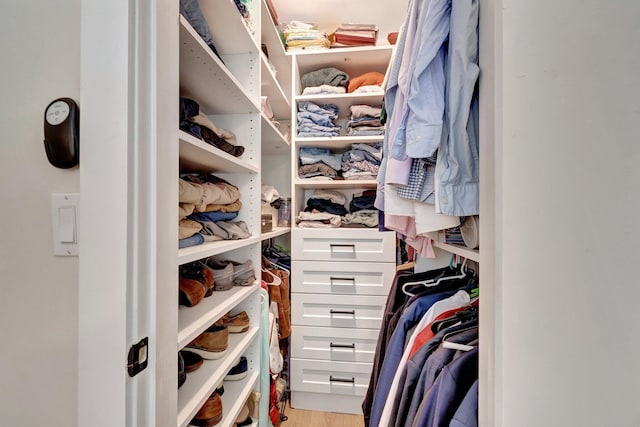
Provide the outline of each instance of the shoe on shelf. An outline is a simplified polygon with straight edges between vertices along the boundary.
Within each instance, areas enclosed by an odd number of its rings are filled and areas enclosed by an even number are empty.
[[[255,427],[258,425],[257,420],[254,421],[251,417],[247,417],[247,419],[243,422],[239,422],[241,423],[236,422],[235,427]]]
[[[249,417],[249,409],[247,405],[245,404],[240,411],[235,421],[235,425],[248,425],[246,424],[242,424],[245,423]]]
[[[205,402],[190,422],[190,426],[205,427],[211,427],[217,425],[222,420],[223,416],[222,400],[219,394],[214,391],[210,397]]]
[[[248,331],[250,324],[250,320],[245,310],[241,312],[235,315],[231,316],[227,314],[223,316],[222,321],[223,325],[229,327],[229,333],[242,333]]]
[[[214,277],[212,271],[199,261],[195,261],[187,264],[181,265],[179,270],[180,278],[192,279],[201,282],[206,289],[205,297],[210,296],[214,290]]]
[[[248,260],[244,263],[234,263],[234,276],[233,281],[235,286],[249,286],[253,284],[256,280],[255,272],[252,260]]]
[[[204,262],[205,266],[212,272],[214,279],[214,291],[224,291],[232,289],[234,284],[233,282],[234,270],[233,264],[229,261],[222,261],[210,256]]]
[[[196,370],[202,366],[205,360],[198,354],[191,351],[185,350],[181,350],[179,353],[183,359],[186,373],[190,373]]]
[[[244,379],[248,373],[248,362],[245,356],[241,356],[236,362],[225,377],[224,379],[228,381],[236,381]]]
[[[180,352],[178,354],[178,388],[180,388],[185,382],[187,378],[187,376],[185,368],[185,364],[182,356]]]
[[[184,278],[179,278],[179,304],[189,307],[192,307],[198,304],[205,297],[207,290],[204,284],[197,280]]]
[[[216,388],[215,391],[216,392],[221,396],[224,394],[224,379],[221,379],[220,382]]]
[[[217,321],[185,347],[187,349],[195,353],[206,359],[210,360],[219,359],[225,356],[228,345],[228,328]]]

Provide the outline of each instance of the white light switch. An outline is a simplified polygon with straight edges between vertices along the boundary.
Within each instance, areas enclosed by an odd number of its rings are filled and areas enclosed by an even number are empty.
[[[78,241],[79,193],[53,193],[51,196],[51,205],[54,255],[63,256],[78,256],[79,252]]]
[[[64,206],[59,208],[59,241],[62,243],[75,243],[75,229],[76,225],[75,214],[75,206]]]

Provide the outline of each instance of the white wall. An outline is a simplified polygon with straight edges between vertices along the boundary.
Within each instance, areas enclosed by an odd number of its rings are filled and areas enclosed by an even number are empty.
[[[44,151],[42,126],[44,109],[49,102],[58,97],[67,96],[79,101],[80,81],[80,0],[57,0],[53,2],[11,0],[3,3],[0,19],[0,51],[3,57],[0,84],[3,102],[0,106],[0,206],[0,219],[2,234],[0,241],[0,283],[2,291],[0,298],[0,424],[15,426],[77,426],[78,258],[53,257],[51,237],[50,192],[79,192],[79,169],[61,170],[49,165]]]
[[[496,318],[497,354],[502,360],[497,386],[503,404],[497,409],[500,425],[506,427],[574,426],[589,427],[635,427],[640,425],[640,381],[638,328],[640,324],[640,286],[637,273],[640,233],[640,148],[640,48],[640,4],[635,0],[604,2],[597,0],[503,0],[501,7],[503,52],[501,112],[497,159],[497,199],[501,199],[498,252],[502,254]]]

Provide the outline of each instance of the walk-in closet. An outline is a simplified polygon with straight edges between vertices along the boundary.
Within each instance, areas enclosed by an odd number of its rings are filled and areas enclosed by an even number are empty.
[[[0,424],[71,426],[427,427],[640,426],[640,374],[634,328],[640,320],[635,306],[640,294],[633,271],[638,253],[640,202],[638,131],[640,7],[635,1],[405,0],[398,1],[170,0],[120,2],[61,0],[54,2],[9,1],[2,15],[3,95],[0,167],[6,184],[0,192],[6,226],[0,246],[0,319],[2,323]],[[50,160],[52,117],[42,114],[54,99],[72,99],[80,110],[77,134],[80,148],[79,165],[63,169]]]

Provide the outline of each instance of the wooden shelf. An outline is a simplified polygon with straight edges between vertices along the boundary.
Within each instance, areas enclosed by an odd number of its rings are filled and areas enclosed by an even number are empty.
[[[181,130],[178,131],[179,140],[180,172],[199,172],[203,173],[218,172],[258,173],[259,167],[242,160],[242,157],[235,157]]]
[[[269,239],[275,238],[275,237],[289,233],[290,233],[291,229],[290,227],[278,227],[273,230],[269,232],[263,233],[262,233],[261,237],[263,241]]]
[[[267,46],[269,60],[279,72],[277,78],[282,88],[286,94],[290,94],[292,86],[291,69],[291,57],[287,56],[279,34],[271,18],[270,14],[266,5],[265,0],[261,0],[261,33],[262,43]]]
[[[253,236],[246,239],[221,241],[210,242],[195,246],[184,248],[178,250],[178,264],[182,264],[212,256],[251,245],[259,242],[260,238],[257,236]]]
[[[261,54],[261,95],[266,96],[276,119],[280,119],[289,120],[291,116],[291,106],[287,96],[280,85],[276,77],[273,73],[267,62],[268,60],[264,54]]]
[[[260,109],[259,105],[219,59],[204,42],[184,17],[180,15],[180,88],[181,96],[192,98],[199,103],[201,112],[207,115],[220,114],[236,114],[259,113]]]
[[[233,0],[216,0],[214,1],[205,1],[199,2],[204,17],[208,23],[211,30],[213,42],[218,52],[222,55],[230,55],[257,52],[259,48],[257,43],[246,24],[244,19],[240,14]]]
[[[192,307],[179,306],[178,317],[178,339],[177,349],[180,350],[205,330],[213,323],[234,307],[238,302],[242,301],[250,295],[260,289],[256,282],[251,286],[235,286],[231,289],[227,291],[214,291],[212,295],[204,299],[198,304]],[[257,318],[254,322],[258,322]]]
[[[310,188],[317,189],[315,188],[338,189],[362,189],[377,188],[377,180],[323,180],[323,181],[308,179],[310,180],[298,179],[294,179],[294,185],[301,188]]]
[[[442,242],[433,241],[433,246],[451,253],[456,254],[473,261],[478,262],[480,261],[479,250],[475,249],[470,249],[466,247],[458,245],[450,244]]]
[[[261,136],[262,134],[262,154],[285,154],[290,155],[290,143],[280,132],[271,121],[266,116],[262,115]]]
[[[249,331],[239,334],[229,334],[228,349],[224,358],[216,360],[205,360],[202,366],[197,370],[187,374],[187,380],[178,392],[178,408],[177,427],[186,426],[233,366],[237,359],[246,351],[249,346],[259,335],[259,327],[252,327]],[[253,372],[243,381],[239,381],[238,386],[227,389],[229,382],[224,382],[225,392],[223,396],[223,406],[225,401],[230,405],[223,410],[227,423],[219,425],[233,425],[234,418],[230,420],[230,416],[233,412],[232,407],[237,410],[236,415],[242,407],[236,408],[230,402],[234,399],[241,400],[242,393],[247,396],[251,387],[256,383],[258,372]]]
[[[350,149],[351,145],[357,143],[381,143],[384,139],[384,135],[377,136],[343,136],[323,138],[314,137],[312,138],[296,138],[296,147],[317,147],[333,149]]]

